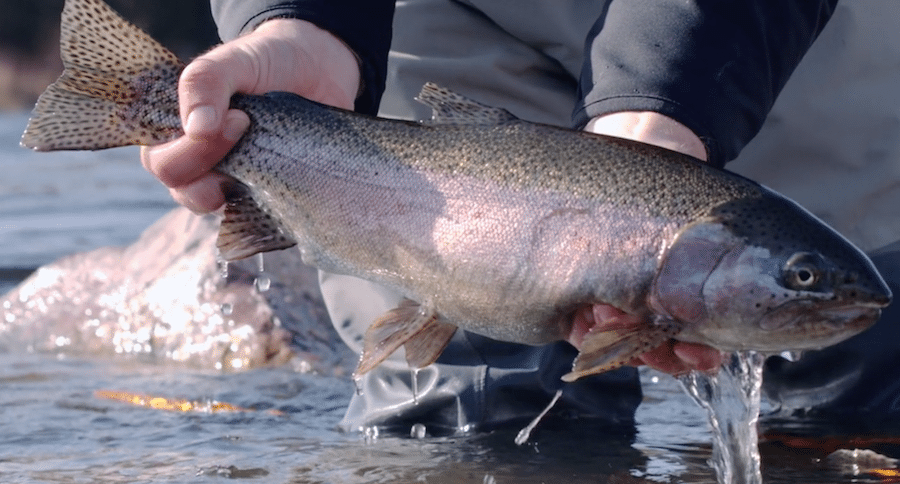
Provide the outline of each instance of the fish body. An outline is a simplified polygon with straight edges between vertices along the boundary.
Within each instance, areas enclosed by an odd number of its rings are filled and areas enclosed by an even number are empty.
[[[327,271],[358,276],[398,289],[408,300],[375,322],[368,332],[358,373],[365,373],[402,345],[411,364],[420,367],[435,360],[458,327],[504,341],[538,345],[568,338],[575,309],[586,304],[607,304],[648,321],[642,326],[589,332],[568,379],[611,369],[673,337],[726,350],[782,351],[826,347],[871,326],[892,295],[870,261],[859,249],[794,202],[743,177],[708,166],[688,156],[639,143],[523,121],[502,109],[486,106],[429,83],[418,98],[434,109],[434,119],[425,123],[380,119],[329,107],[290,94],[235,95],[231,106],[246,111],[252,122],[248,131],[216,169],[235,180],[223,186],[228,201],[217,244],[227,260],[262,252],[298,245],[305,262]],[[177,108],[177,79],[183,65],[165,49],[96,0],[67,0],[63,15],[62,57],[67,71],[40,99],[21,143],[37,150],[96,149],[132,144],[158,144],[182,134]]]

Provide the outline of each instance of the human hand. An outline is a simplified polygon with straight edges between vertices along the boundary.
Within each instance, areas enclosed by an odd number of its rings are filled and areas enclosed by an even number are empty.
[[[690,155],[704,161],[709,160],[705,146],[698,136],[683,124],[662,114],[650,111],[627,111],[607,114],[593,119],[583,129],[590,132],[634,140]]]
[[[691,155],[701,160],[707,161],[706,149],[702,142],[689,128],[669,117],[653,112],[618,112],[592,119],[585,128],[586,131],[635,140]],[[642,364],[673,375],[683,374],[691,370],[712,371],[721,366],[722,354],[717,349],[704,345],[670,340],[662,345],[635,358],[631,363],[636,366]],[[643,318],[625,313],[612,306],[606,305],[583,306],[576,314],[569,342],[579,348],[585,334],[594,327],[600,330],[605,326],[637,325],[648,324]]]
[[[249,119],[245,113],[229,108],[230,97],[235,93],[260,94],[274,91],[291,92],[322,103],[351,110],[360,87],[360,69],[355,55],[345,44],[328,32],[306,21],[294,19],[273,19],[263,23],[253,32],[221,45],[193,60],[182,72],[178,85],[179,106],[184,135],[168,143],[142,148],[141,159],[145,168],[167,186],[176,201],[197,213],[214,211],[225,202],[220,186],[224,176],[213,171],[213,167],[227,154],[249,126]]]
[[[679,375],[694,370],[708,372],[720,367],[723,355],[717,350],[705,345],[670,340],[658,347],[632,359],[629,364],[633,366],[646,365],[663,372],[674,375]],[[603,331],[604,327],[613,327],[651,325],[645,318],[625,313],[609,304],[583,305],[575,313],[568,341],[580,350],[585,337],[589,331]]]

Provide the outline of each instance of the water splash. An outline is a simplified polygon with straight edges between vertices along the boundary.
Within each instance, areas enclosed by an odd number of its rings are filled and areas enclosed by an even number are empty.
[[[766,358],[757,352],[747,351],[735,353],[726,358],[718,374],[710,375],[695,371],[679,379],[686,392],[702,407],[707,411],[713,435],[713,452],[710,464],[716,471],[718,483],[751,484],[762,484],[758,443],[757,423],[760,407],[763,362]]]
[[[379,430],[377,426],[369,426],[362,429],[363,441],[367,444],[373,444],[378,441],[379,435]]]

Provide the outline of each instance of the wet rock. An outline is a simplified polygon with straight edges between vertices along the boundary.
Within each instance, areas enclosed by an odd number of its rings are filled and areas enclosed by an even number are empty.
[[[300,369],[335,374],[349,374],[357,357],[342,343],[330,323],[319,293],[316,270],[301,263],[298,250],[290,249],[227,264],[227,271],[217,259],[215,243],[219,220],[214,216],[197,216],[180,207],[166,215],[145,231],[133,245],[123,248],[108,247],[66,257],[40,268],[0,300],[0,349],[99,355],[123,355],[156,361],[185,363],[196,367],[235,370],[290,362]]]
[[[868,449],[839,449],[826,457],[825,462],[830,466],[846,474],[855,475],[867,473],[874,470],[887,469],[897,469],[898,460],[878,453]]]

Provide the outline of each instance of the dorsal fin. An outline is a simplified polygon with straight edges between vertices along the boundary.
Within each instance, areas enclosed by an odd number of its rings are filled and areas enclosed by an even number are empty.
[[[276,218],[264,210],[252,197],[249,188],[237,181],[223,183],[222,187],[226,200],[226,204],[224,212],[225,217],[221,223],[217,242],[217,246],[223,258],[230,261],[245,258],[257,253],[283,249],[296,245],[296,241],[288,234],[284,230]]]
[[[496,125],[518,120],[518,118],[505,109],[485,105],[467,98],[448,89],[429,82],[423,86],[416,100],[432,108],[433,112],[430,124],[483,125]]]

